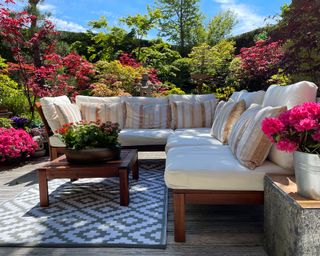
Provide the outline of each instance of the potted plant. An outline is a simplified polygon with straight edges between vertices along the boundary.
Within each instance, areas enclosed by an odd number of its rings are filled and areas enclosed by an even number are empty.
[[[310,103],[308,102],[293,108],[281,114],[276,118],[266,118],[262,123],[262,131],[269,137],[271,141],[276,143],[276,146],[279,150],[289,152],[294,152],[294,167],[297,185],[299,194],[313,199],[320,200],[320,123],[320,103]]]
[[[38,146],[36,142],[32,139],[31,135],[22,129],[8,128],[0,128],[0,162],[18,162],[23,159],[32,155],[33,155]]]
[[[62,140],[66,145],[66,156],[67,160],[71,163],[79,163],[83,164],[90,163],[102,162],[119,158],[120,154],[121,147],[118,141],[118,135],[120,131],[118,123],[105,122],[107,123],[93,122],[88,123],[82,122],[74,124],[65,124],[58,132]]]

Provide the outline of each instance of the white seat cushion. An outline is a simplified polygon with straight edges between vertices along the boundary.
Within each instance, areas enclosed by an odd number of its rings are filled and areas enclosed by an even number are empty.
[[[171,148],[189,146],[194,146],[215,145],[222,145],[222,143],[218,140],[212,137],[210,133],[210,129],[190,129],[189,131],[187,130],[182,131],[180,130],[169,136],[166,146],[166,152],[168,152]]]
[[[166,163],[165,178],[166,185],[170,188],[175,189],[215,190],[223,190],[260,191],[264,191],[263,181],[265,174],[269,173],[280,174],[291,174],[291,172],[276,165],[271,162],[267,161],[261,166],[258,167],[253,171],[241,165],[233,155],[229,147],[221,145],[213,145],[215,146],[179,147],[173,148],[168,151]]]
[[[167,143],[167,139],[170,135],[174,133],[174,131],[170,129],[125,129],[120,131],[119,138],[119,142],[120,142],[122,146],[129,146],[150,145],[164,145]]]
[[[65,147],[65,145],[58,136],[59,135],[54,135],[50,137],[49,138],[49,143],[51,147]]]
[[[184,129],[177,129],[174,131],[176,135],[177,134],[188,134],[192,135],[193,133],[193,135],[204,134],[210,133],[211,129],[212,128],[186,128]]]

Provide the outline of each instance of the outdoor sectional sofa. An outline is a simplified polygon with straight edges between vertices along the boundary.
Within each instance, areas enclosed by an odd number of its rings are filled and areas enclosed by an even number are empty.
[[[122,125],[123,130],[118,138],[124,147],[134,147],[147,150],[166,150],[167,156],[165,174],[165,183],[173,192],[175,241],[180,242],[185,241],[185,207],[186,203],[195,204],[263,204],[263,179],[266,174],[292,174],[292,154],[280,152],[274,146],[267,152],[268,158],[255,168],[248,168],[236,157],[230,146],[213,137],[211,126],[221,114],[219,112],[220,105],[213,95],[173,95],[163,98],[129,97],[117,97],[101,98],[82,96],[76,97],[76,103],[81,110],[82,104],[91,103],[123,104],[124,108]],[[231,101],[245,104],[245,108],[251,108],[252,104],[261,105],[261,108],[284,106],[288,109],[305,102],[315,102],[317,93],[317,86],[309,82],[302,82],[288,86],[270,86],[266,92],[261,91],[250,93],[246,91],[236,92],[231,96]],[[65,97],[58,98],[45,98],[41,100],[44,119],[53,131],[55,127],[53,121],[58,125],[58,113],[53,111],[54,107],[58,107],[53,102],[70,101]],[[63,145],[54,134],[50,139],[51,152],[56,151],[50,156],[55,157],[57,152],[63,152]],[[156,111],[151,106],[152,111],[148,113],[148,106],[156,104],[163,106]],[[152,127],[146,128],[146,120],[141,121],[141,115],[147,118],[147,123],[161,127],[157,128]],[[98,110],[91,109],[91,118],[98,118]],[[90,116],[90,111],[83,110],[82,115]],[[193,118],[187,114],[190,110],[194,112]],[[257,128],[261,128],[260,122]],[[165,119],[159,122],[160,118]]]

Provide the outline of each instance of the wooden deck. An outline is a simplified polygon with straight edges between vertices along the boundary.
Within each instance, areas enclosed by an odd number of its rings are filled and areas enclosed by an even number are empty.
[[[54,255],[75,255],[79,256],[96,255],[105,255],[109,256],[118,255],[134,256],[147,255],[168,255],[173,256],[177,255],[182,256],[194,255],[198,256],[207,255],[238,255],[253,256],[266,255],[263,249],[263,207],[259,206],[206,206],[196,205],[187,207],[187,222],[186,226],[187,232],[187,242],[182,244],[175,243],[173,237],[173,223],[172,198],[170,193],[170,201],[168,219],[168,242],[166,250],[142,249],[112,248],[38,248],[0,247],[0,255],[12,256],[15,255],[41,255],[45,256]],[[33,170],[41,166],[46,159],[42,159],[41,163],[32,163],[22,167],[18,168],[4,170],[0,166],[0,203],[16,196],[33,184],[37,183],[36,175]],[[154,159],[159,159],[165,156],[161,153],[148,153],[140,154],[138,158],[143,159],[149,158]]]

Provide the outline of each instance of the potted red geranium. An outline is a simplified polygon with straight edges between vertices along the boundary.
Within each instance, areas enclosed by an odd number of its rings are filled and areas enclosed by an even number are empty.
[[[109,122],[102,123],[98,122],[92,122],[88,123],[84,122],[80,122],[75,124],[65,124],[58,132],[62,140],[66,146],[66,157],[69,162],[74,163],[88,164],[91,163],[102,162],[119,158],[120,154],[121,146],[118,141],[118,137],[120,130],[118,124]]]
[[[279,150],[289,152],[294,152],[294,166],[297,185],[299,193],[304,196],[319,200],[320,198],[320,123],[320,103],[310,103],[308,102],[295,107],[283,113],[278,118],[266,118],[262,124],[262,131],[269,137],[271,141],[276,143],[276,146]]]

